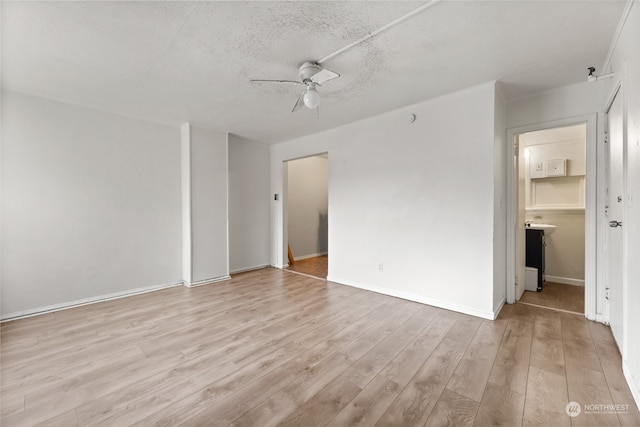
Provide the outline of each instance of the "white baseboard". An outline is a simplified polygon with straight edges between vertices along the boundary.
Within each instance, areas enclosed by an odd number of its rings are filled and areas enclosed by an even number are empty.
[[[623,360],[623,373],[632,395],[636,403],[636,407],[640,409],[640,384],[633,383],[633,377],[629,369],[627,364]],[[624,402],[619,402],[622,403]]]
[[[590,319],[588,318],[590,317],[586,316],[589,320],[593,320],[600,323],[607,325],[608,325],[608,321],[603,313],[596,313],[594,319]]]
[[[462,305],[441,301],[410,293],[373,285],[367,285],[331,276],[327,276],[327,281],[358,288],[411,301],[417,302],[437,307],[490,320],[494,320],[499,312],[494,313],[490,311],[485,311]]]
[[[237,269],[230,272],[230,274],[236,274],[248,272],[258,270],[265,268],[272,267],[268,264],[262,264],[260,265]]]
[[[4,315],[0,318],[0,322],[10,321],[34,316],[73,308],[86,305],[127,297],[159,290],[183,285],[184,281],[180,281],[170,283],[129,290],[88,298],[57,304],[17,312]]]
[[[201,280],[199,281],[188,283],[184,283],[184,286],[191,288],[194,287],[202,286],[214,283],[231,279],[232,278],[228,275],[227,275],[219,277]]]
[[[294,261],[298,261],[306,259],[311,258],[328,255],[328,252],[321,252],[317,253],[310,254],[294,257]]]
[[[570,285],[577,286],[584,286],[584,280],[582,279],[577,279],[561,277],[548,275],[545,275],[545,280],[548,281],[557,283]]]

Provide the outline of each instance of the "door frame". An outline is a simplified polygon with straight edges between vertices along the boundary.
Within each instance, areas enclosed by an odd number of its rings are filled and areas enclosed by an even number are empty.
[[[597,191],[597,183],[602,181],[602,172],[596,167],[598,158],[597,141],[597,112],[568,118],[511,128],[507,129],[507,259],[507,281],[506,297],[507,303],[511,304],[515,302],[515,289],[517,269],[516,262],[518,214],[517,183],[517,136],[523,133],[580,124],[586,124],[586,144],[585,215],[585,316],[592,320],[599,320],[604,302],[604,293],[597,285],[597,272],[601,267],[602,253],[596,244],[597,238],[601,231],[598,226],[597,215],[597,206],[601,203],[600,196],[601,191]],[[524,282],[524,277],[518,279]]]
[[[288,257],[288,223],[289,209],[288,198],[289,194],[288,183],[288,162],[319,156],[327,156],[327,164],[329,167],[329,152],[327,150],[316,153],[290,158],[286,158],[281,161],[282,173],[281,177],[282,181],[281,194],[280,196],[282,208],[281,213],[278,217],[278,229],[277,234],[282,240],[277,242],[279,254],[283,260],[275,265],[277,268],[284,269],[289,268]],[[330,198],[330,178],[327,181],[327,191]],[[328,217],[327,240],[329,240],[329,230],[330,224]]]

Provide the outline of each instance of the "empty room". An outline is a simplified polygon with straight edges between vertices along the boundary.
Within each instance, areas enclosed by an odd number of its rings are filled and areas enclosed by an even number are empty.
[[[640,0],[434,1],[4,1],[0,2],[0,425],[5,426],[498,426],[640,426],[640,72]]]

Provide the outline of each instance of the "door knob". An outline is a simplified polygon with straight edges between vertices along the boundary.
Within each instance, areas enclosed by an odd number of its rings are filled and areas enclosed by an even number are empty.
[[[622,222],[613,220],[609,222],[609,226],[613,228],[618,227],[622,227]]]

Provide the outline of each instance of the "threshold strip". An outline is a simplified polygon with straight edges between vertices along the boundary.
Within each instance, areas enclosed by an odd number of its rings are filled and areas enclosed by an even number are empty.
[[[580,315],[584,316],[584,313],[566,310],[558,308],[549,307],[531,303],[525,302],[517,301],[517,304],[520,304],[532,306],[540,308],[552,310],[565,313],[572,314]]]
[[[304,273],[286,269],[282,269],[282,270],[287,272],[296,274],[310,278],[318,280],[325,281],[326,283],[326,278],[324,279],[320,277],[319,277]]]

